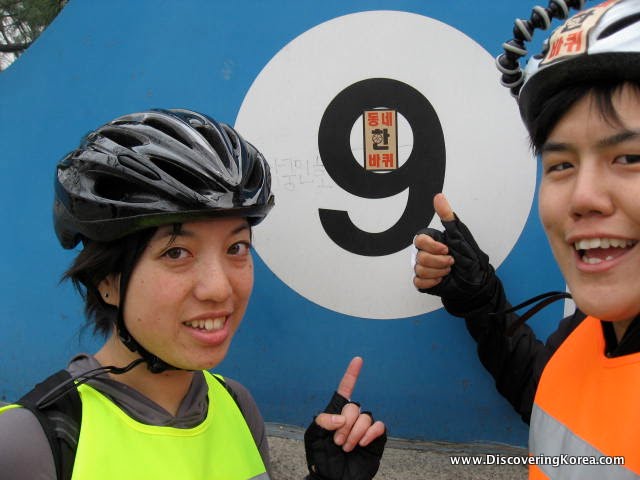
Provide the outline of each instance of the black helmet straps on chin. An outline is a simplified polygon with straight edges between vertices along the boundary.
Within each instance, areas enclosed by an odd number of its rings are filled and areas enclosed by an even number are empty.
[[[128,286],[132,272],[144,251],[148,243],[147,241],[135,241],[130,237],[125,245],[126,251],[119,283],[120,301],[117,309],[116,326],[117,334],[124,345],[133,352],[139,353],[147,365],[147,368],[153,373],[159,373],[168,370],[178,370],[178,368],[167,363],[144,348],[131,334],[127,328],[124,319],[124,309]]]

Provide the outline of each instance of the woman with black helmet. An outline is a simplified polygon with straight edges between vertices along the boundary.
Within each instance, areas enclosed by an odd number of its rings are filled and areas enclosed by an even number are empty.
[[[87,318],[108,339],[95,355],[78,354],[66,369],[54,374],[13,405],[0,409],[0,478],[24,479],[87,478],[154,478],[269,479],[269,458],[263,420],[249,392],[239,382],[207,372],[223,360],[243,316],[252,290],[251,228],[265,217],[273,205],[268,164],[260,153],[229,126],[189,110],[152,110],[119,117],[86,136],[80,146],[56,166],[54,218],[56,234],[64,248],[83,247],[66,274],[84,297]],[[311,479],[372,479],[377,470],[386,438],[385,427],[349,400],[363,361],[356,356],[324,413],[317,415],[304,436]]]
[[[448,311],[466,319],[468,329],[477,341],[480,358],[495,378],[497,387],[529,422],[530,478],[621,479],[640,478],[638,407],[640,400],[640,171],[640,0],[610,0],[579,12],[554,31],[541,54],[530,59],[523,73],[518,60],[527,53],[525,46],[536,28],[548,28],[552,18],[567,18],[570,7],[584,9],[584,1],[551,0],[548,8],[535,7],[529,20],[515,20],[514,39],[504,44],[505,53],[496,59],[504,85],[510,88],[517,101],[534,149],[542,161],[538,212],[555,257],[579,311],[563,321],[544,346],[523,322],[530,314],[515,315],[487,258],[441,193],[434,198],[434,206],[445,228],[445,233],[430,229],[415,238],[417,252],[414,285],[423,291],[441,296]],[[564,292],[552,292],[546,299],[565,298]]]

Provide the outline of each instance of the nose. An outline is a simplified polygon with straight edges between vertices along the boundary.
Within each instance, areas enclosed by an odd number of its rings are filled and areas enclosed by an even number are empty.
[[[598,168],[598,163],[584,162],[578,167],[578,171],[574,178],[570,200],[570,208],[572,216],[576,219],[595,215],[608,215],[612,213],[614,209],[614,204],[606,170],[602,168]]]
[[[195,297],[199,300],[204,302],[207,301],[211,302],[222,303],[231,297],[233,291],[231,283],[223,262],[219,259],[214,258],[201,262],[198,269],[193,291]]]

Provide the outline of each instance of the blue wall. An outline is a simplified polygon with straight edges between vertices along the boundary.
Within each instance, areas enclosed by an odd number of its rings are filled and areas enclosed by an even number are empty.
[[[82,305],[69,285],[57,282],[75,253],[61,250],[53,233],[51,215],[54,164],[88,131],[121,114],[153,107],[177,107],[197,109],[233,125],[247,91],[266,64],[289,42],[312,27],[345,14],[370,10],[399,10],[428,16],[461,31],[495,57],[510,34],[514,17],[527,17],[533,4],[523,0],[495,0],[491,2],[449,1],[445,2],[361,0],[348,1],[195,1],[140,0],[72,1],[28,51],[0,75],[0,191],[3,232],[0,242],[3,287],[0,292],[0,400],[13,400],[43,376],[64,365],[75,351],[94,351],[101,341],[82,329]],[[365,366],[355,395],[388,424],[392,436],[418,439],[460,441],[491,441],[526,445],[527,428],[494,389],[493,381],[477,361],[474,344],[461,321],[448,316],[442,309],[409,318],[375,320],[345,315],[313,303],[289,287],[256,254],[256,285],[250,307],[229,355],[218,370],[245,383],[253,392],[267,421],[306,426],[314,412],[324,405],[350,358],[357,353],[365,358]],[[552,259],[533,204],[519,239],[498,270],[514,302],[548,290],[565,288]],[[548,334],[562,315],[562,305],[556,304],[535,317],[532,324],[542,337]],[[497,236],[501,228],[499,220],[494,222]],[[408,52],[421,46],[409,45]]]

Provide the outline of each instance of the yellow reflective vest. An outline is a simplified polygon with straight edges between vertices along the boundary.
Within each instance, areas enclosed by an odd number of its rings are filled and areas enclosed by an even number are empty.
[[[72,480],[189,480],[269,480],[268,474],[249,428],[235,401],[223,385],[205,370],[209,403],[206,419],[199,425],[187,429],[143,424],[133,419],[105,396],[87,384],[80,385],[78,389],[82,403],[82,421],[73,471]]]

